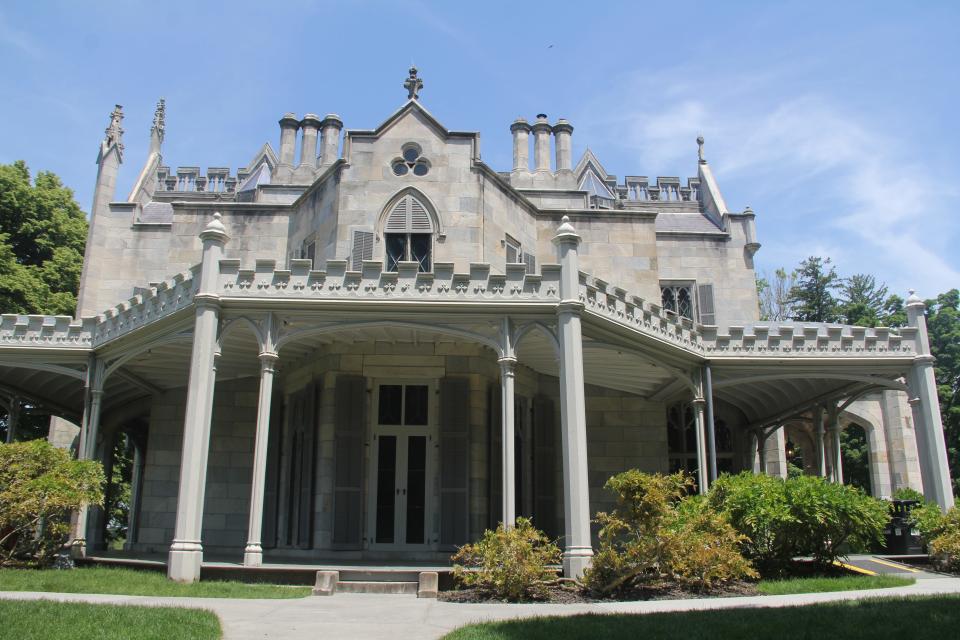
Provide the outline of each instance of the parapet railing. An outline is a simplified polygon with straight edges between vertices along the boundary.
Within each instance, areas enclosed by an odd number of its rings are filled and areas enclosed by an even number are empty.
[[[287,269],[278,268],[275,260],[257,260],[253,268],[242,268],[239,259],[220,260],[219,294],[224,297],[375,300],[396,299],[410,300],[515,301],[559,301],[560,265],[542,265],[539,274],[526,272],[525,264],[507,265],[505,274],[492,273],[490,264],[470,263],[469,273],[456,273],[453,263],[434,263],[432,272],[418,272],[418,262],[399,262],[396,271],[385,271],[381,261],[364,261],[360,271],[349,270],[346,260],[327,260],[324,270],[313,270],[311,260],[293,259]]]
[[[776,358],[786,356],[883,357],[917,355],[917,329],[913,327],[889,328],[871,328],[842,325],[813,325],[795,321],[795,323],[759,324],[721,328],[709,326],[700,327],[702,352],[708,356],[726,356],[745,355]]]
[[[75,319],[69,316],[56,316],[3,314],[0,318],[0,345],[69,348],[89,348],[92,344],[92,338],[97,319],[93,317]]]

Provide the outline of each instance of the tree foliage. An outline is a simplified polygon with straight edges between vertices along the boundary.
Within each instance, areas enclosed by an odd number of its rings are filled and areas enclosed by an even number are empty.
[[[55,174],[41,170],[33,181],[23,160],[9,165],[0,164],[0,313],[74,314],[87,233],[87,218],[74,199],[72,190],[64,186]]]
[[[935,299],[926,301],[926,318],[932,355],[936,358],[935,367],[935,375],[947,449],[948,460],[952,478],[954,494],[960,494],[960,291],[953,289],[940,295]]]
[[[836,322],[839,318],[839,305],[835,295],[841,284],[841,280],[829,258],[812,256],[802,261],[796,272],[796,280],[790,290],[787,302],[793,306],[792,319],[813,322]]]
[[[771,278],[765,276],[757,280],[758,295],[760,307],[760,319],[765,321],[778,322],[793,319],[793,305],[790,300],[790,295],[796,280],[796,271],[787,272],[783,267],[775,270]]]
[[[0,445],[0,565],[25,562],[43,565],[48,563],[69,537],[70,513],[85,506],[103,504],[104,471],[98,462],[73,460],[67,451],[56,448],[44,440],[35,440],[28,442]]]

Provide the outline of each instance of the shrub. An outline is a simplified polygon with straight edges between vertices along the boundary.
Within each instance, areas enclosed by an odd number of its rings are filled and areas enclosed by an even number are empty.
[[[476,588],[486,595],[511,601],[545,597],[547,593],[547,581],[556,578],[556,571],[549,566],[559,563],[561,558],[560,549],[543,533],[535,528],[528,518],[517,518],[515,527],[507,530],[501,522],[496,531],[486,530],[479,542],[462,546],[452,558],[454,563],[453,576],[462,585]]]
[[[745,472],[739,475],[722,477],[712,486],[708,501],[713,508],[724,512],[735,529],[744,537],[743,552],[766,575],[777,575],[787,571],[793,558],[799,556],[811,556],[818,564],[827,565],[843,555],[842,546],[866,547],[881,542],[883,530],[888,520],[888,504],[867,495],[858,488],[831,483],[822,478],[810,476],[791,478],[787,480]]]
[[[929,544],[931,559],[935,567],[942,571],[956,573],[960,573],[960,528],[954,528],[933,539]]]
[[[44,440],[0,445],[0,566],[19,562],[48,563],[67,540],[70,532],[70,513],[89,504],[102,505],[104,476],[101,465],[93,461],[76,461],[65,451],[54,447]]]
[[[738,551],[740,537],[723,517],[697,497],[684,498],[693,485],[693,478],[681,472],[669,476],[645,474],[635,469],[610,477],[605,487],[617,495],[617,503],[614,511],[597,513],[596,521],[600,526],[600,546],[584,578],[585,587],[599,595],[626,593],[649,582],[671,580],[693,589],[708,589],[726,582],[755,576],[753,569]]]

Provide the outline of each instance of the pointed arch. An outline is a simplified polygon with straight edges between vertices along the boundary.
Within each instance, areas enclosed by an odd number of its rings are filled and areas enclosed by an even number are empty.
[[[380,236],[385,232],[414,233],[431,233],[441,237],[444,233],[441,220],[436,207],[424,193],[413,187],[405,187],[392,196],[379,215],[377,226],[377,231]]]

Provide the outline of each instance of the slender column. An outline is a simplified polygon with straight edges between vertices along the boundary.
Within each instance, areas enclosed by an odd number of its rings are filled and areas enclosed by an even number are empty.
[[[262,548],[261,544],[267,457],[274,373],[278,355],[273,352],[260,353],[261,373],[254,457],[247,544],[244,555],[244,565],[254,567],[262,566]]]
[[[21,402],[19,397],[15,395],[10,398],[10,401],[7,420],[6,444],[14,442],[21,406]]]
[[[129,517],[127,535],[123,549],[130,550],[137,541],[143,490],[143,478],[145,459],[142,442],[132,441],[134,456],[133,454],[131,485],[131,502],[129,510]]]
[[[102,400],[103,368],[102,362],[91,356],[88,362],[86,382],[87,390],[85,397],[85,404],[77,455],[80,460],[90,460],[94,458],[99,427],[100,408]],[[87,552],[88,525],[91,519],[90,514],[92,507],[87,506],[78,510],[74,527],[73,541],[71,543],[71,555],[75,558],[85,557]]]
[[[843,476],[842,453],[840,436],[841,430],[839,419],[839,413],[835,407],[831,407],[828,412],[830,424],[830,432],[832,448],[832,473],[831,477],[832,481],[838,484],[843,484],[844,481]]]
[[[924,496],[929,500],[933,500],[945,511],[954,505],[949,467],[947,461],[945,440],[933,367],[934,359],[931,354],[924,311],[926,306],[912,290],[907,301],[908,325],[916,328],[916,356],[907,378],[911,396],[910,403],[913,414]]]
[[[718,474],[717,465],[717,456],[713,398],[712,385],[712,372],[709,364],[703,367],[704,392],[706,403],[706,427],[708,450],[709,474],[709,480],[711,483],[716,480]]]
[[[813,411],[818,460],[819,476],[825,478],[827,477],[827,462],[825,442],[825,433],[823,417],[823,408],[819,406]]]
[[[203,245],[200,288],[194,299],[196,311],[185,415],[176,521],[174,539],[169,551],[168,576],[172,579],[183,582],[192,582],[199,579],[202,557],[201,531],[215,380],[215,357],[219,319],[219,298],[216,294],[220,260],[223,256],[223,248],[228,238],[219,213],[215,213],[213,220],[200,235]]]
[[[560,344],[561,412],[561,428],[565,510],[565,530],[564,573],[566,577],[580,578],[593,557],[590,533],[589,489],[581,321],[582,303],[579,299],[578,247],[581,239],[565,215],[553,241],[559,248],[561,268],[560,301],[558,305],[558,328]]]
[[[756,431],[751,433],[752,463],[752,470],[754,474],[760,474],[764,472],[762,455],[763,447],[763,441],[760,435],[763,432]]]
[[[705,401],[702,397],[694,398],[692,405],[694,413],[697,458],[698,462],[698,490],[700,494],[705,494],[708,490],[710,484],[708,458],[706,440],[705,413]]]
[[[501,375],[502,429],[502,503],[503,523],[506,528],[514,528],[516,519],[516,490],[515,481],[516,477],[515,454],[515,402],[514,395],[516,358],[511,356],[499,358]]]

